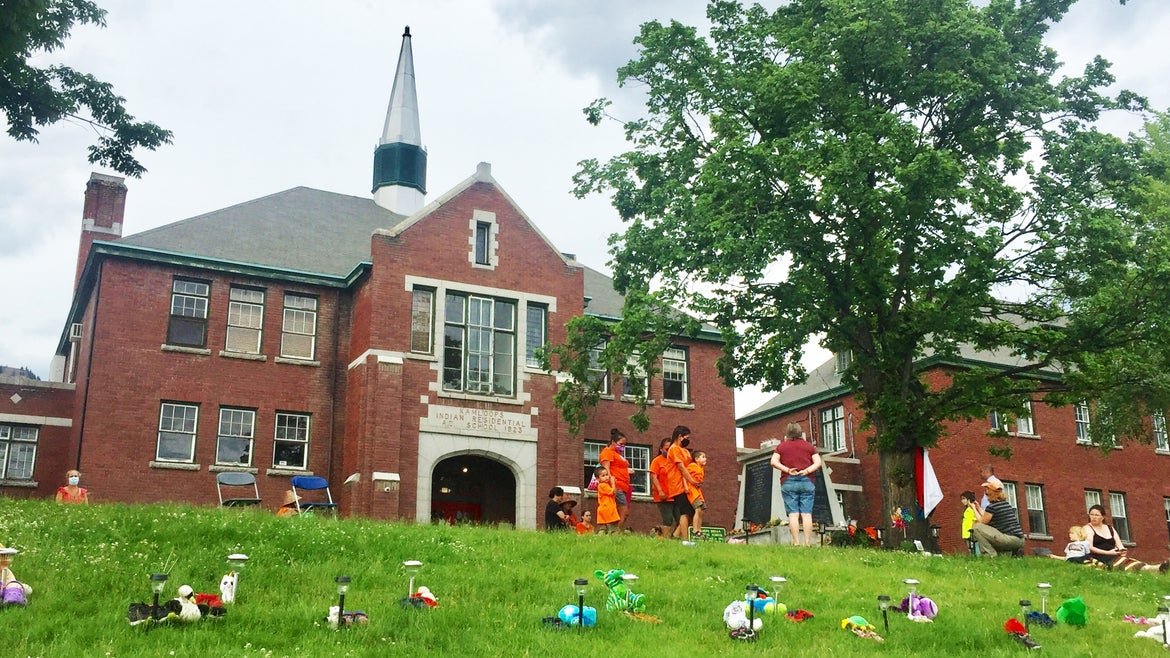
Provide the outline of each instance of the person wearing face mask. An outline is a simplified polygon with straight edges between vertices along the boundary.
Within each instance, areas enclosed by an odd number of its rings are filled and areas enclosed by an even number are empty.
[[[607,469],[614,479],[615,493],[619,518],[616,526],[618,533],[622,530],[628,516],[629,503],[632,499],[632,488],[629,471],[629,462],[623,457],[627,439],[624,434],[617,428],[612,428],[610,434],[609,444],[599,453],[599,464]]]
[[[694,509],[689,500],[687,492],[698,485],[688,470],[688,466],[694,461],[687,447],[690,443],[690,429],[679,424],[672,433],[672,443],[667,452],[667,458],[670,463],[667,473],[667,494],[674,502],[674,509],[678,524],[674,531],[674,536],[681,539],[686,539]]]
[[[74,469],[68,471],[66,475],[67,480],[67,484],[58,489],[56,495],[56,502],[66,504],[89,504],[88,491],[84,488],[78,486],[80,481],[80,472]]]

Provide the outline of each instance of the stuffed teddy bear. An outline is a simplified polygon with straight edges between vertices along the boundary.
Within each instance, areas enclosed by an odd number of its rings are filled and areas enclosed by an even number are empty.
[[[595,570],[595,577],[602,580],[609,590],[609,594],[606,600],[606,609],[639,613],[644,611],[645,605],[645,596],[641,594],[636,594],[629,590],[623,578],[625,571],[618,569],[607,571]]]

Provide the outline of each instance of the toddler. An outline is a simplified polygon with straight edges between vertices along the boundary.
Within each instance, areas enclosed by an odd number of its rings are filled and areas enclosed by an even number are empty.
[[[692,537],[701,536],[702,517],[705,507],[705,500],[699,485],[703,483],[705,475],[705,466],[707,462],[707,457],[705,452],[697,450],[692,454],[693,460],[686,468],[696,485],[689,487],[687,493],[688,499],[695,511],[693,517],[692,529],[691,533]]]
[[[1050,557],[1076,563],[1084,563],[1090,559],[1090,544],[1087,533],[1083,526],[1072,526],[1069,530],[1069,543],[1065,546],[1065,555],[1051,555]]]
[[[617,530],[617,524],[620,519],[617,509],[614,478],[604,466],[596,468],[595,474],[598,480],[598,497],[596,521],[596,533],[601,534],[606,534]]]

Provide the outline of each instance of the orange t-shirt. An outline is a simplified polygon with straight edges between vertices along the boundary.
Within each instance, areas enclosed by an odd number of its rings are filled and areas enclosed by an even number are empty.
[[[660,454],[651,461],[648,470],[650,477],[655,479],[665,493],[668,489],[668,469],[672,466],[666,456]],[[651,494],[654,502],[664,502],[668,499],[658,493],[658,488],[651,485]]]
[[[593,524],[589,523],[582,522],[576,523],[576,530],[577,534],[581,535],[590,534],[593,532],[594,528]]]
[[[705,474],[704,467],[696,462],[693,462],[687,466],[688,472],[699,486],[703,483]],[[687,490],[688,499],[692,504],[697,500],[703,498],[701,490],[698,486],[689,486]]]
[[[603,482],[598,484],[598,505],[596,517],[598,525],[613,523],[617,523],[620,519],[617,509],[614,486],[607,482]]]
[[[684,468],[692,462],[690,451],[677,445],[672,444],[668,451],[667,458],[669,462],[667,470],[667,483],[666,492],[668,497],[672,499],[676,496],[686,492],[687,484],[677,464],[681,463]]]
[[[630,480],[629,467],[628,461],[612,447],[608,446],[601,450],[599,456],[599,464],[604,466],[607,461],[609,464],[608,469],[613,476],[615,483],[615,488],[629,493],[632,489]]]

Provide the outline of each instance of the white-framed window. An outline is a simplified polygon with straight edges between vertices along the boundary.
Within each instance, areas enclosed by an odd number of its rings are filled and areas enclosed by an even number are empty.
[[[253,447],[255,423],[255,410],[231,408],[220,408],[219,425],[217,439],[216,464],[251,466]]]
[[[264,310],[265,292],[262,290],[232,286],[229,292],[229,303],[225,347],[225,351],[252,354],[260,353]]]
[[[278,468],[305,469],[307,465],[307,458],[309,450],[310,426],[311,417],[307,414],[299,413],[277,412],[275,422],[275,433],[272,466]]]
[[[601,356],[606,346],[604,342],[591,349],[589,355],[589,360],[588,375],[591,383],[596,385],[601,395],[607,395],[610,393],[608,372],[601,363]]]
[[[1023,406],[1023,410],[1020,415],[1016,418],[1016,433],[1022,435],[1034,435],[1035,431],[1033,414],[1032,401],[1029,399],[1024,401]]]
[[[446,293],[443,372],[443,389],[486,395],[512,396],[514,392],[516,353],[516,301],[453,293]]]
[[[1043,490],[1043,486],[1038,484],[1025,484],[1027,511],[1029,526],[1029,530],[1032,534],[1047,535],[1049,534],[1047,525]]]
[[[1170,535],[1170,497],[1163,497],[1164,513],[1166,521],[1168,535]]]
[[[640,386],[642,395],[648,397],[649,395],[649,380],[645,369],[640,362],[642,357],[639,355],[631,355],[627,361],[627,372],[623,373],[622,383],[623,389],[622,394],[626,397],[634,397],[640,392],[636,389]]]
[[[160,406],[159,430],[156,451],[156,460],[172,462],[194,462],[194,457],[199,407],[195,404],[175,402],[163,402]]]
[[[1110,515],[1113,525],[1122,541],[1127,542],[1132,541],[1128,519],[1126,500],[1125,494],[1121,492],[1109,492],[1109,509]]]
[[[474,262],[478,265],[491,265],[491,223],[483,221],[477,221],[475,225],[474,248]]]
[[[684,347],[672,346],[664,351],[662,358],[663,397],[667,401],[685,403],[689,402],[689,395],[688,350]]]
[[[1087,515],[1090,508],[1095,505],[1102,505],[1102,495],[1100,490],[1084,489],[1085,510]]]
[[[281,357],[310,360],[314,359],[317,322],[318,298],[294,293],[286,293],[284,298]]]
[[[34,473],[39,431],[35,426],[0,424],[0,480],[32,480]]]
[[[547,319],[548,309],[546,305],[529,302],[526,305],[526,328],[525,363],[527,367],[538,368],[542,365],[537,357],[537,351],[545,346],[547,341]]]
[[[208,306],[210,284],[207,282],[176,278],[172,282],[172,295],[166,342],[171,345],[175,345],[201,348],[206,346]]]
[[[835,372],[840,373],[844,372],[848,369],[852,362],[852,350],[846,350],[835,353]]]
[[[651,459],[651,446],[627,444],[623,456],[629,463],[631,485],[635,495],[650,495],[650,485],[648,469]],[[604,442],[586,440],[584,446],[584,482],[589,482],[600,463],[598,459],[601,451],[608,443]]]
[[[1170,437],[1168,439],[1166,418],[1164,412],[1160,411],[1156,411],[1153,415],[1153,430],[1156,450],[1160,452],[1170,452]]]
[[[820,410],[820,422],[822,449],[832,452],[842,451],[846,449],[846,443],[843,405],[837,405]]]
[[[1074,404],[1075,430],[1076,442],[1082,444],[1087,444],[1091,443],[1090,428],[1090,412],[1088,403],[1085,401]]]
[[[1018,516],[1019,509],[1017,495],[1017,488],[1014,482],[1003,481],[1004,491],[1007,501],[1012,508],[1016,510]]]
[[[417,287],[412,290],[410,341],[410,351],[416,353],[433,354],[434,291],[430,289]]]
[[[1006,415],[998,411],[992,411],[989,418],[990,427],[992,431],[1001,432],[1008,432],[1008,424]]]

